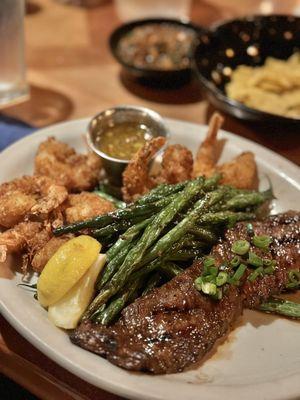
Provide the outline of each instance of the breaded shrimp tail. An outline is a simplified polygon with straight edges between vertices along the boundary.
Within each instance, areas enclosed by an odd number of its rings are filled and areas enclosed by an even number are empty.
[[[206,137],[199,147],[197,153],[194,164],[193,171],[193,176],[195,177],[203,175],[210,175],[215,167],[217,160],[217,151],[216,147],[217,137],[218,132],[223,124],[224,119],[219,113],[215,112],[212,116],[209,122],[209,126],[208,131]]]
[[[21,222],[13,228],[9,229],[4,232],[0,233],[0,256],[1,262],[5,261],[8,254],[13,253],[19,253],[23,251],[27,246],[28,242],[42,231],[43,224],[38,222]]]
[[[224,121],[223,117],[219,113],[214,113],[209,122],[209,128],[206,137],[199,147],[194,164],[193,175],[195,177],[203,175],[208,177],[217,172],[221,173],[222,177],[220,183],[232,186],[241,189],[257,189],[258,185],[257,168],[253,153],[249,152],[245,152],[236,157],[232,160],[221,165],[216,165],[218,160],[217,135]]]
[[[123,173],[123,184],[122,191],[124,200],[128,202],[133,201],[150,190],[156,184],[149,175],[149,164],[157,152],[162,148],[166,141],[166,138],[162,137],[157,137],[148,142],[137,152],[132,160],[125,169]]]

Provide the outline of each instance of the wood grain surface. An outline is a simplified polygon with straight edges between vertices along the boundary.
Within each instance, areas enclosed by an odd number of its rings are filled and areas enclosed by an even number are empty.
[[[102,1],[100,6],[88,9],[64,5],[54,0],[29,0],[28,5],[28,13],[26,17],[26,49],[29,81],[31,88],[31,98],[27,102],[6,108],[3,113],[20,119],[37,127],[41,127],[61,121],[91,116],[108,107],[126,103],[150,107],[165,116],[198,123],[205,123],[214,110],[204,99],[198,83],[194,81],[184,87],[175,89],[155,89],[143,86],[126,75],[110,54],[108,46],[108,36],[120,24],[113,1]],[[0,371],[16,381],[41,399],[58,400],[78,399],[117,400],[117,396],[111,395],[84,382],[50,360],[32,346],[13,329],[4,319],[0,316]],[[300,132],[279,128],[267,129],[260,126],[250,125],[230,117],[226,117],[225,129],[253,140],[300,164]],[[245,7],[239,5],[239,11],[233,6],[220,8],[200,0],[192,2],[191,17],[194,22],[207,26],[222,19],[233,17],[239,13],[249,12],[249,1],[245,2]],[[292,11],[291,7],[300,7],[300,1],[285,1],[287,13]],[[255,8],[250,6],[251,11],[256,12]]]

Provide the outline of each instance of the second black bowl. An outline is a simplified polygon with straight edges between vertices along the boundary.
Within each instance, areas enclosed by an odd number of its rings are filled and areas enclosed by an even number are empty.
[[[211,103],[217,108],[238,118],[260,122],[275,124],[283,124],[300,126],[300,119],[281,116],[265,112],[246,106],[240,102],[228,98],[225,92],[225,86],[230,80],[232,71],[240,65],[259,66],[263,64],[268,56],[280,59],[286,59],[300,49],[300,18],[292,16],[273,15],[271,16],[255,16],[247,18],[232,20],[219,25],[205,36],[200,37],[200,42],[195,52],[195,69]]]
[[[118,51],[118,45],[120,40],[132,30],[136,27],[152,24],[168,24],[191,29],[196,33],[196,41],[195,46],[197,45],[202,35],[205,35],[207,31],[200,26],[190,23],[174,19],[156,18],[149,19],[145,19],[133,21],[122,25],[111,34],[109,41],[111,51],[116,60],[123,66],[123,68],[133,76],[141,79],[149,83],[160,84],[164,85],[165,84],[170,85],[188,81],[192,73],[192,67],[181,69],[163,70],[137,67],[125,62],[120,55]]]

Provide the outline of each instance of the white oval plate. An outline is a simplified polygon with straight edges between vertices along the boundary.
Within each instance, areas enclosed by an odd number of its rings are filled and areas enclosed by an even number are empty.
[[[117,367],[97,356],[71,344],[66,333],[53,326],[48,320],[46,313],[33,298],[32,294],[16,286],[21,277],[18,273],[12,280],[0,278],[0,310],[15,329],[40,350],[63,367],[92,384],[125,397],[136,399],[172,400],[177,399],[194,400],[198,399],[215,400],[223,398],[235,400],[249,400],[258,399],[271,400],[300,399],[300,355],[299,324],[293,321],[273,317],[252,311],[246,311],[239,325],[230,335],[228,340],[217,348],[213,355],[198,367],[187,372],[164,376],[155,376],[128,372]],[[300,191],[299,168],[276,154],[252,142],[223,131],[220,136],[227,140],[222,159],[227,161],[242,151],[252,151],[256,157],[262,179],[267,175],[271,178],[277,199],[274,204],[273,213],[291,209],[299,210]],[[88,123],[88,119],[64,123],[43,129],[13,145],[0,154],[0,182],[7,181],[21,175],[32,172],[34,156],[39,143],[49,136],[54,136],[82,151],[84,147],[82,137]],[[184,144],[195,152],[208,127],[168,119],[166,121],[172,133],[171,142]]]

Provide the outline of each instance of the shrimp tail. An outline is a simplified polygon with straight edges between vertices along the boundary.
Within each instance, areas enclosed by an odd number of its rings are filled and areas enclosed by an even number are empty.
[[[219,113],[215,112],[212,116],[209,122],[209,126],[207,134],[204,140],[199,147],[197,153],[194,163],[193,172],[193,176],[195,177],[203,175],[206,176],[210,176],[214,171],[216,165],[217,159],[217,135],[224,121],[224,119]]]
[[[150,190],[155,184],[149,174],[149,164],[155,155],[164,145],[167,139],[163,137],[156,137],[151,140],[144,145],[135,155],[131,162],[127,166],[123,173],[123,184],[122,191],[124,200],[128,202],[133,201]]]

